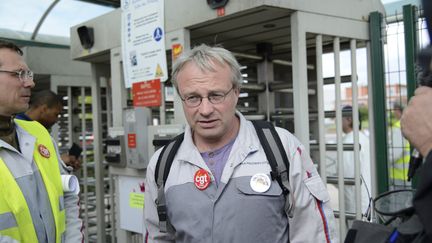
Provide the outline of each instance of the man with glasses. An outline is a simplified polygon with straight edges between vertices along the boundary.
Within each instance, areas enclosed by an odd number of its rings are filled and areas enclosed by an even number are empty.
[[[14,120],[14,115],[27,110],[32,88],[34,87],[33,74],[22,58],[23,52],[13,43],[0,40],[0,242],[82,242],[81,223],[79,217],[78,196],[70,192],[64,192],[61,180],[61,174],[67,173],[59,161],[57,149],[46,129],[41,124],[32,121]]]
[[[337,242],[333,213],[330,207],[328,193],[304,146],[290,133],[286,129],[276,128],[290,162],[289,173],[290,193],[286,196],[292,198],[291,208],[285,211],[286,201],[282,189],[276,181],[271,179],[271,169],[254,127],[236,108],[242,81],[240,66],[232,54],[224,48],[200,45],[178,58],[173,66],[172,81],[182,99],[184,112],[188,124],[185,129],[184,139],[176,153],[165,184],[164,191],[159,192],[155,180],[156,164],[162,149],[154,154],[147,169],[144,216],[148,242],[273,242]],[[168,221],[171,226],[165,233],[160,224],[156,202],[159,193],[164,193]]]

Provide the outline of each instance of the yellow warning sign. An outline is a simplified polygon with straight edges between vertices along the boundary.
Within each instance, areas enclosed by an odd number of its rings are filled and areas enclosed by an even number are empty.
[[[157,64],[156,73],[155,71],[155,76],[156,78],[163,77],[163,73],[162,69],[159,64]]]

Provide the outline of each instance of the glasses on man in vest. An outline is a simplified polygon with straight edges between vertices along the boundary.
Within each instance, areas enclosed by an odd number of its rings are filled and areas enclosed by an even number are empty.
[[[29,81],[33,81],[34,74],[33,71],[29,70],[20,70],[16,71],[0,70],[0,72],[7,73],[11,74],[19,78],[20,81],[24,83],[24,82]]]

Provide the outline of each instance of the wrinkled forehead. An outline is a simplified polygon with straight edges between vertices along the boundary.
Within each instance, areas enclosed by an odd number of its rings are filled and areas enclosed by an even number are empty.
[[[28,67],[24,60],[24,58],[15,51],[7,48],[0,48],[0,67],[9,67],[19,69],[28,69]]]

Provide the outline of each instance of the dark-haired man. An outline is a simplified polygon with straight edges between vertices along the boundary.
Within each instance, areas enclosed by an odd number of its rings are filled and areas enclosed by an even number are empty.
[[[63,106],[62,98],[58,95],[52,91],[48,90],[44,90],[42,91],[36,92],[31,95],[29,106],[29,109],[24,113],[17,114],[16,117],[18,119],[30,121],[37,121],[40,123],[48,130],[57,122],[61,113]],[[61,155],[61,158],[66,165],[72,167],[73,170],[78,170],[81,166],[81,161],[76,156],[65,153]]]
[[[25,113],[21,113],[16,116],[16,118],[24,120],[32,121],[33,120],[37,121],[42,124],[45,128],[49,130],[58,120],[59,115],[61,114],[62,108],[62,100],[60,96],[49,90],[44,90],[32,94],[30,99],[29,108]]]

